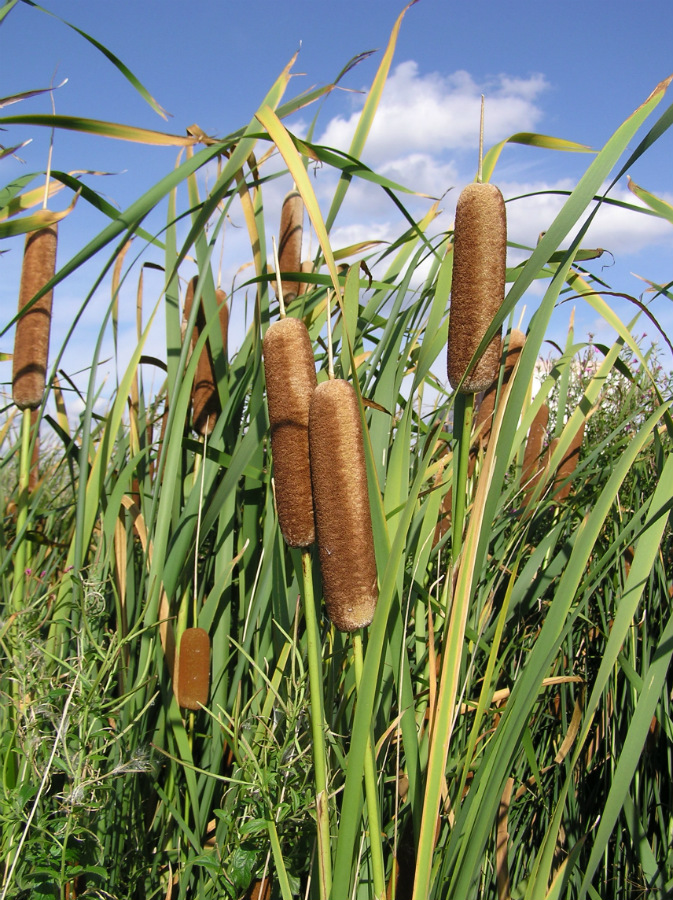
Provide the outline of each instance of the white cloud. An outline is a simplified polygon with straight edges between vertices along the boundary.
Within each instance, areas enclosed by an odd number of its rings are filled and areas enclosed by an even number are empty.
[[[547,86],[544,76],[536,74],[524,79],[501,75],[484,84],[478,84],[468,72],[461,71],[445,76],[435,73],[420,75],[417,62],[410,60],[398,65],[388,79],[363,155],[366,160],[377,162],[390,157],[391,151],[397,156],[414,152],[440,152],[453,149],[476,149],[478,145],[481,93],[486,95],[485,137],[489,144],[504,138],[514,132],[534,129],[543,114],[535,102]],[[346,118],[338,116],[331,121],[319,139],[320,143],[345,149],[349,148],[360,114],[359,109]]]
[[[618,255],[637,253],[654,244],[667,246],[673,249],[673,227],[663,219],[605,203],[601,207],[592,222],[583,241],[585,247],[602,248]],[[574,185],[569,179],[553,182],[540,182],[531,184],[511,183],[501,185],[505,197],[516,197],[526,194],[535,194],[507,204],[508,234],[510,240],[534,246],[540,232],[547,229],[567,199],[565,195],[545,192],[570,191]],[[641,205],[625,187],[614,189],[610,194],[611,199],[637,206]],[[585,221],[591,210],[591,206],[582,217],[581,222]],[[661,197],[671,203],[671,197]],[[576,227],[570,236],[578,232]],[[567,239],[562,246],[569,245]]]

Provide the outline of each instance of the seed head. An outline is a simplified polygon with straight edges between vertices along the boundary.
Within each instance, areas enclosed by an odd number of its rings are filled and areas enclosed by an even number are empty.
[[[35,409],[41,404],[45,387],[49,345],[51,314],[53,291],[49,290],[17,321],[13,360],[13,400],[20,409]],[[19,296],[19,313],[55,274],[57,239],[57,228],[55,224],[27,234],[25,246]]]
[[[287,544],[292,547],[307,547],[315,541],[315,528],[312,498],[308,432],[310,400],[317,384],[313,351],[309,334],[302,320],[286,317],[270,325],[263,339],[263,350],[274,472],[276,503],[281,531]]]
[[[298,191],[294,190],[287,194],[283,202],[280,225],[279,248],[278,254],[280,272],[302,272],[301,250],[303,231],[303,217],[304,207],[302,198]],[[284,302],[288,303],[300,293],[300,283],[295,281],[282,280]]]
[[[207,341],[201,352],[198,362],[192,392],[192,422],[194,430],[203,436],[211,433],[215,425],[221,409],[217,386],[210,341]],[[225,352],[227,346],[229,313],[224,291],[218,289],[215,294],[219,311],[222,345]],[[188,285],[184,306],[183,321],[188,322],[198,279],[195,275]],[[203,306],[199,305],[190,345],[194,348],[201,332],[205,328],[206,322]]]
[[[527,440],[523,458],[521,482],[524,487],[523,505],[527,506],[548,460],[542,459],[542,450],[547,431],[549,416],[549,408],[547,404],[542,404],[535,416],[531,426]]]
[[[368,625],[373,617],[378,597],[377,575],[368,492],[362,428],[357,397],[353,387],[345,380],[330,380],[319,385],[312,396],[309,423],[310,458],[319,552],[324,594],[329,617],[340,631],[352,632]]]
[[[482,339],[485,335],[504,299],[506,250],[506,218],[504,200],[498,188],[490,183],[472,183],[462,191],[457,204],[454,235],[453,267],[447,362],[449,380],[453,388],[457,389]],[[500,348],[500,335],[496,333],[482,355],[472,367],[459,390],[465,393],[475,393],[487,389],[497,377]]]
[[[177,695],[179,706],[196,711],[200,708],[200,704],[205,705],[208,699],[210,670],[210,641],[207,632],[201,628],[188,628],[183,632],[180,643],[177,665]]]

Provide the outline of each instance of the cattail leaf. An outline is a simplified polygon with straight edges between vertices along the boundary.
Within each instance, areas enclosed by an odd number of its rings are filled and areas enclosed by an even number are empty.
[[[180,147],[193,146],[199,142],[192,136],[180,136],[113,122],[79,117],[49,114],[27,114],[0,118],[0,127],[15,125],[25,125],[85,133],[131,142],[155,146],[175,146]]]
[[[370,88],[349,148],[349,155],[357,158],[361,157],[368,136],[371,129],[376,111],[379,105],[392,62],[401,24],[405,14],[418,0],[411,0],[402,11],[396,20],[390,35],[387,46],[372,84]],[[348,188],[351,178],[345,171],[341,177],[334,194],[325,222],[328,233],[335,220]]]
[[[293,142],[280,120],[270,108],[262,107],[256,115],[260,122],[267,131],[278,148],[280,153],[292,176],[303,201],[319,242],[339,303],[341,298],[338,275],[326,227],[311,182]]]
[[[482,167],[482,177],[484,181],[489,181],[492,176],[495,166],[504,147],[509,143],[533,146],[557,151],[587,153],[595,153],[596,151],[586,145],[545,135],[533,133],[516,133],[493,146],[484,156]]]
[[[4,147],[0,148],[0,159],[3,159],[13,155],[18,151],[32,142],[32,139],[28,139],[16,145],[9,147]]]
[[[62,87],[67,83],[68,79],[66,78],[60,83],[51,87],[42,89],[36,89],[0,98],[0,109],[17,102],[47,93],[49,93]]]
[[[45,191],[44,186],[37,188],[13,198],[8,203],[4,204],[0,198],[0,221],[9,218],[35,206],[43,202],[45,195]],[[47,193],[50,198],[62,190],[64,185],[50,181]],[[30,181],[33,176],[29,176]]]
[[[0,23],[11,10],[20,0],[5,0],[5,2],[0,9]]]
[[[627,183],[629,190],[633,193],[658,215],[673,224],[673,206],[640,187],[627,175]]]
[[[147,90],[119,58],[100,42],[82,30],[31,0],[21,0],[25,3],[58,20],[73,30],[94,46],[98,50],[114,65],[151,107],[155,111],[163,118],[167,118],[166,112],[149,93]]]
[[[6,222],[0,222],[0,238],[5,238],[22,234],[26,234],[44,229],[54,225],[69,215],[74,208],[79,195],[75,195],[70,205],[64,211],[39,210],[29,216],[26,216]]]

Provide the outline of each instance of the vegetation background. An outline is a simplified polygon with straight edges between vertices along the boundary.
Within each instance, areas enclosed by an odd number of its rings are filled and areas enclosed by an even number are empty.
[[[480,897],[666,897],[672,892],[670,691],[672,552],[671,380],[659,349],[642,345],[642,320],[668,348],[666,332],[641,300],[628,301],[629,319],[623,322],[612,300],[629,292],[606,282],[599,249],[585,240],[597,208],[612,202],[610,186],[669,137],[668,82],[657,84],[592,156],[536,246],[517,246],[504,304],[483,343],[502,326],[506,335],[488,437],[476,432],[443,378],[451,278],[453,230],[436,226],[439,205],[431,198],[422,217],[410,212],[415,187],[374,171],[362,162],[403,23],[402,12],[383,51],[347,154],[314,142],[317,118],[300,137],[284,127],[295,113],[311,118],[334,84],[293,95],[292,62],[281,71],[249,122],[222,138],[143,131],[133,125],[49,116],[41,124],[95,135],[180,149],[178,160],[120,212],[75,172],[36,172],[6,184],[0,195],[0,237],[43,229],[62,215],[43,203],[45,184],[78,198],[73,217],[88,203],[110,220],[73,255],[58,258],[54,301],[78,273],[97,267],[80,305],[83,316],[109,283],[109,297],[84,363],[85,387],[61,364],[69,336],[51,348],[46,394],[35,415],[18,412],[8,394],[0,423],[0,590],[2,613],[0,857],[4,861],[1,897]],[[285,548],[275,512],[261,339],[278,314],[270,239],[279,232],[263,200],[284,172],[303,199],[312,260],[287,314],[305,320],[321,381],[327,377],[328,294],[336,373],[354,383],[361,406],[380,595],[375,618],[358,643],[309,611],[322,594],[318,565],[307,576],[307,554]],[[363,182],[374,187],[400,210],[400,229],[392,241],[361,240],[337,249],[329,238],[344,199]],[[187,627],[205,629],[212,645],[208,702],[192,712],[177,705],[174,651]],[[551,316],[565,302],[593,309],[618,335],[611,344],[577,338],[572,325],[548,361]],[[202,348],[211,353],[220,414],[207,440],[191,429],[192,389]],[[231,291],[220,275],[234,207],[242,213],[249,247]],[[506,363],[520,298],[536,282],[543,285],[514,371]],[[531,425],[545,401],[551,412],[533,470],[524,458]],[[585,149],[567,140],[528,133],[510,140],[547,153]],[[223,286],[242,340],[234,347],[220,329],[216,288]],[[120,304],[132,296],[138,330],[129,353],[119,333]],[[648,214],[673,225],[673,211],[664,199],[633,185]],[[311,177],[315,166],[335,171],[332,198],[318,202]],[[483,178],[497,182],[502,142],[486,148]],[[102,350],[110,341],[117,362],[111,382],[101,379]],[[0,125],[29,128],[38,120],[22,109]],[[186,283],[198,272],[192,314],[184,321]],[[154,322],[161,325],[163,355],[147,352]],[[116,59],[111,62],[150,105],[143,85]],[[206,317],[194,347],[188,340],[200,304]],[[650,299],[670,301],[670,285],[653,284]],[[16,11],[13,0],[0,7],[0,30]],[[318,757],[324,760],[327,792],[317,786]],[[4,334],[15,322],[15,309],[3,310]],[[562,465],[582,435],[572,469]]]

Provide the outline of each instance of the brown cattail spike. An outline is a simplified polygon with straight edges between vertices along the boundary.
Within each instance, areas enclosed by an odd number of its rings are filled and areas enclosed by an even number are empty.
[[[579,460],[581,447],[584,435],[586,420],[582,420],[581,425],[571,441],[570,445],[559,466],[556,476],[554,484],[555,489],[561,487],[555,497],[558,502],[564,501],[570,493],[572,485],[572,476]]]
[[[472,476],[474,470],[479,447],[485,452],[490,440],[495,405],[498,389],[498,380],[496,379],[485,392],[478,407],[474,422],[474,431],[477,441],[471,449],[470,459],[468,465],[468,477]],[[526,337],[519,329],[512,329],[509,336],[502,381],[502,395],[506,390],[524,345]],[[505,346],[503,341],[501,353]],[[501,403],[503,398],[501,394]]]
[[[180,643],[177,666],[177,692],[178,704],[182,707],[193,710],[197,710],[207,703],[208,698],[210,671],[210,643],[208,633],[203,628],[188,628],[183,632]]]
[[[315,534],[308,433],[310,400],[317,384],[314,358],[310,337],[302,319],[286,318],[273,323],[267,330],[263,340],[263,353],[275,481],[275,492],[280,528],[286,543],[292,547],[307,547],[315,541]]]
[[[203,436],[211,433],[215,425],[221,409],[214,368],[212,352],[208,341],[202,350],[198,361],[192,394],[192,421],[194,430]],[[222,346],[226,352],[229,314],[224,291],[218,289],[215,294],[219,312]],[[188,285],[184,306],[183,319],[186,323],[189,318],[198,279],[195,275]],[[191,345],[193,349],[201,332],[205,327],[206,323],[202,305],[200,305],[192,335]]]
[[[504,200],[498,187],[487,183],[472,183],[462,191],[457,204],[454,235],[454,254],[448,344],[448,375],[452,388],[457,388],[504,299],[506,265],[506,217]],[[500,358],[500,335],[496,334],[469,372],[460,389],[463,393],[475,393],[487,389],[497,377]]]
[[[301,250],[303,230],[303,218],[304,206],[300,193],[294,190],[287,194],[283,202],[280,225],[279,252],[278,251],[280,272],[302,272],[301,255]],[[287,281],[283,279],[282,283],[284,303],[288,303],[298,295],[300,290],[300,283],[295,281]]]
[[[20,409],[37,408],[42,401],[45,387],[49,345],[51,313],[53,291],[49,290],[17,321],[13,361],[13,400]],[[55,274],[57,239],[57,228],[55,224],[27,235],[24,254],[19,296],[19,313]]]
[[[305,274],[313,274],[314,269],[312,260],[304,260],[301,264],[301,272]],[[298,283],[298,295],[300,296],[304,294],[308,289],[312,287],[311,285],[305,282]]]
[[[377,574],[368,493],[362,428],[357,397],[352,385],[343,380],[331,380],[318,385],[312,397],[309,424],[310,457],[319,551],[324,593],[328,616],[340,631],[352,632],[368,625],[373,617],[378,597]]]
[[[547,428],[549,417],[549,408],[547,404],[542,404],[535,416],[531,425],[524,452],[521,481],[524,488],[524,497],[523,502],[524,506],[528,505],[545,466],[545,460],[541,458],[543,446],[547,432]]]

